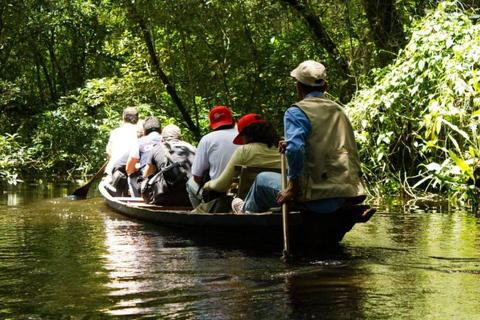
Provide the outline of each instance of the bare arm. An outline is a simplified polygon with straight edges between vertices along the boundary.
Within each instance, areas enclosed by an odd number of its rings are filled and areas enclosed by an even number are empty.
[[[282,204],[291,200],[296,196],[299,194],[301,185],[301,179],[300,178],[296,178],[294,179],[290,179],[287,188],[281,190],[277,196],[277,200],[278,204]]]
[[[136,165],[138,161],[138,159],[130,157],[129,158],[126,165],[126,170],[127,174],[131,174],[137,171],[138,171],[138,168],[137,170]]]
[[[193,176],[193,180],[199,185],[201,185],[203,181],[203,177],[198,176],[194,175]]]
[[[156,165],[150,164],[147,163],[146,168],[145,166],[144,174],[143,172],[144,177],[147,177],[152,174],[157,172],[157,168],[158,169]]]

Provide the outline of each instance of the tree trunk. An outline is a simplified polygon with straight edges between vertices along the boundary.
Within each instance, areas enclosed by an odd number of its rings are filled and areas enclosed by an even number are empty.
[[[355,83],[355,79],[348,74],[351,74],[347,60],[333,41],[323,25],[322,22],[316,14],[309,0],[281,0],[289,5],[299,13],[305,20],[311,28],[314,35],[319,42],[332,59],[331,60],[336,62],[339,72],[340,72],[339,77],[346,81],[344,88],[339,88],[340,98],[345,102],[349,101],[356,88]]]
[[[395,57],[399,50],[405,46],[406,42],[403,26],[400,20],[395,4],[395,0],[360,0],[366,14],[369,23],[373,38],[372,40],[375,44],[378,51],[379,60],[378,58],[379,66],[382,67],[388,65]]]
[[[152,39],[152,37],[142,17],[138,13],[134,4],[130,0],[125,2],[131,19],[140,26],[152,63],[153,68],[165,86],[168,93],[180,111],[182,115],[185,122],[192,133],[198,138],[200,137],[200,130],[194,123],[188,112],[180,99],[177,94],[174,86],[170,82],[168,78],[161,68],[160,64],[155,52],[155,48]]]

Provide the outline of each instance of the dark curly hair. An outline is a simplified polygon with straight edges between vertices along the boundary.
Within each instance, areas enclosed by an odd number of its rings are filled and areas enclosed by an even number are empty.
[[[266,144],[269,148],[273,146],[278,146],[280,138],[277,133],[275,128],[270,122],[266,121],[267,122],[259,122],[251,124],[244,128],[240,134],[243,137],[245,144],[257,142]]]
[[[144,134],[147,135],[151,133],[152,132],[156,132],[161,133],[161,124],[159,120],[155,117],[154,116],[150,116],[146,118],[143,123]]]

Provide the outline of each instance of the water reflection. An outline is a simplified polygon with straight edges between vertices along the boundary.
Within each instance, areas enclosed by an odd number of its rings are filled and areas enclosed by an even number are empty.
[[[479,219],[468,212],[438,207],[426,212],[419,206],[409,204],[390,207],[388,212],[377,214],[372,224],[356,227],[355,232],[347,235],[345,243],[354,255],[368,256],[371,261],[364,266],[369,273],[363,286],[367,293],[366,305],[363,307],[366,318],[381,318],[385,316],[392,318],[402,317],[411,319],[422,318],[442,319],[448,317],[459,319],[469,319],[478,317],[477,297],[480,293],[479,280],[480,264]],[[364,233],[372,235],[372,237],[363,237]]]
[[[106,233],[105,242],[107,249],[105,268],[110,272],[107,286],[110,290],[110,296],[119,297],[116,304],[104,312],[113,315],[139,315],[155,314],[164,317],[191,317],[197,319],[234,319],[236,315],[249,313],[256,295],[256,282],[248,280],[247,274],[253,262],[240,250],[223,251],[219,248],[212,247],[207,243],[200,244],[190,239],[179,236],[177,232],[127,220],[119,217],[106,216],[104,220]],[[255,274],[259,271],[256,267],[252,269]],[[281,263],[276,258],[274,263]]]
[[[101,284],[104,280],[104,274],[98,264],[98,259],[102,248],[97,245],[102,235],[101,230],[91,217],[92,208],[96,205],[96,201],[88,201],[72,206],[70,201],[59,198],[54,200],[31,201],[31,205],[0,206],[0,270],[0,318],[30,318],[34,319],[45,318],[61,318],[64,314],[75,315],[79,317],[99,315],[98,306],[104,306],[109,303],[103,299],[104,293]]]
[[[280,259],[280,253],[260,245],[249,246],[233,243],[225,244],[223,240],[152,225],[125,218],[110,211],[102,199],[95,196],[95,189],[90,190],[91,199],[72,201],[64,197],[74,190],[74,186],[42,187],[31,185],[1,195],[0,222],[0,318],[23,319],[104,319],[108,318],[209,319],[344,319],[480,319],[477,299],[480,294],[480,237],[479,218],[461,209],[456,209],[442,203],[408,202],[395,199],[388,203],[378,202],[379,211],[369,223],[357,225],[345,237],[340,246],[315,255],[298,257],[293,263],[287,264]]]
[[[69,199],[69,197],[76,188],[83,184],[80,182],[76,184],[69,183],[47,182],[40,182],[36,183],[32,182],[19,183],[16,185],[3,184],[0,188],[0,205],[15,206],[22,205],[35,202],[42,199]],[[99,197],[99,192],[97,189],[98,182],[92,185],[89,192],[89,198]]]

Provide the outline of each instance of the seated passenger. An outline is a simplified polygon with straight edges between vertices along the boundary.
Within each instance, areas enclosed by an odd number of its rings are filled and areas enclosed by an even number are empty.
[[[224,106],[217,106],[211,110],[209,117],[211,132],[203,137],[198,144],[197,151],[192,168],[192,177],[188,180],[187,189],[192,206],[196,207],[202,202],[202,190],[201,188],[206,181],[218,178],[225,168],[233,153],[239,147],[232,142],[238,133],[235,127],[235,123],[229,109]]]
[[[162,143],[155,146],[151,151],[143,174],[145,178],[157,172],[161,165],[165,160],[165,155],[164,148],[169,152],[172,160],[179,163],[187,173],[189,179],[191,176],[191,168],[196,152],[196,148],[192,145],[184,141],[181,135],[181,131],[179,127],[170,123],[162,131]],[[186,182],[185,185],[180,192],[169,197],[168,201],[161,203],[155,203],[161,205],[184,206],[190,206],[191,204],[186,189]]]
[[[137,140],[130,150],[129,158],[126,164],[126,171],[128,175],[128,180],[130,195],[133,197],[140,197],[140,184],[143,179],[143,174],[150,151],[152,150],[154,145],[161,142],[161,125],[159,120],[155,116],[150,116],[145,119],[143,123],[144,136]]]
[[[123,124],[118,128],[111,131],[108,143],[106,147],[107,157],[109,161],[105,170],[107,177],[106,176],[107,187],[112,195],[117,196],[123,196],[127,195],[126,183],[122,183],[123,179],[120,177],[126,177],[126,173],[123,165],[116,165],[124,155],[129,152],[130,149],[137,139],[137,125],[139,118],[137,109],[128,106],[123,112]],[[114,185],[114,189],[110,188],[109,185]],[[122,169],[119,172],[115,173],[118,169]]]
[[[120,184],[115,186],[117,190],[116,194],[113,196],[128,196],[128,176],[126,172],[126,167],[130,154],[130,149],[114,163],[112,168],[113,176],[113,180]],[[141,138],[144,132],[143,125],[144,120],[139,120],[137,124],[137,138]],[[123,181],[118,182],[120,178]]]
[[[252,113],[241,118],[238,123],[238,134],[233,141],[236,145],[241,145],[234,153],[221,175],[217,179],[207,182],[204,187],[206,189],[212,189],[218,192],[224,192],[228,190],[232,184],[232,181],[235,176],[235,166],[242,165],[256,167],[263,167],[281,169],[281,158],[277,148],[279,140],[279,136],[271,123],[266,121],[258,115]]]

